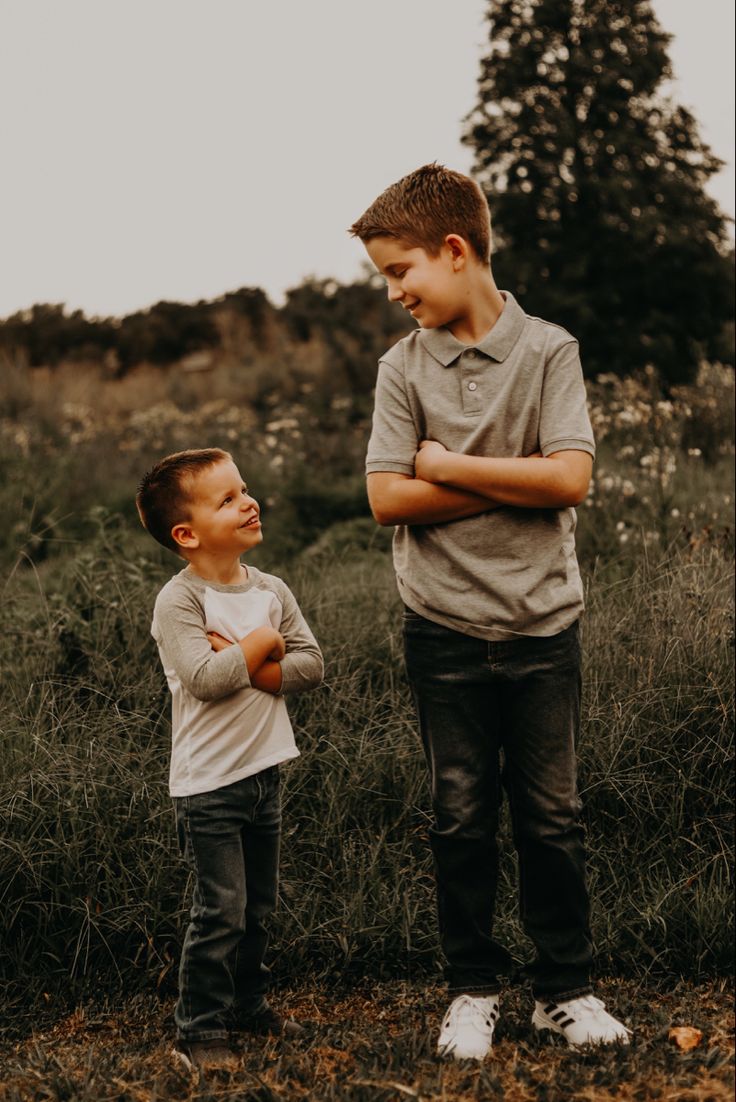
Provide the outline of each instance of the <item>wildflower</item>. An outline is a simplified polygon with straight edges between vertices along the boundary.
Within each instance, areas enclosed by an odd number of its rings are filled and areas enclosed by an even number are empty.
[[[298,421],[294,418],[284,418],[267,423],[265,427],[267,433],[275,433],[287,429],[293,429],[298,427]]]

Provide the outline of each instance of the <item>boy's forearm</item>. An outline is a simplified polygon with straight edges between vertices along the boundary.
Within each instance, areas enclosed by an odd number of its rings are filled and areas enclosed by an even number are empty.
[[[251,678],[251,687],[276,695],[280,693],[282,685],[282,672],[280,663],[270,659],[266,659],[255,674]]]
[[[497,507],[498,503],[480,494],[392,472],[375,472],[368,475],[367,484],[369,501],[374,518],[381,526],[432,524],[444,523],[474,516]]]
[[[563,508],[578,505],[587,494],[592,468],[592,458],[584,451],[563,451],[547,457],[493,458],[460,454],[448,451],[435,451],[423,473],[440,484],[458,488],[468,492],[486,494],[504,505],[529,508]],[[418,456],[418,468],[422,470],[421,450]]]
[[[268,626],[264,626],[253,630],[249,634],[238,641],[238,645],[242,651],[251,681],[268,659],[281,637],[276,630]]]

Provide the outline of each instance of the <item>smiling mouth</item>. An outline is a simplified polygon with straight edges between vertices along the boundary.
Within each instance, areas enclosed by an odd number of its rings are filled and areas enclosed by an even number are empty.
[[[255,515],[238,527],[242,528],[240,529],[253,527],[260,524],[260,518],[258,514]]]

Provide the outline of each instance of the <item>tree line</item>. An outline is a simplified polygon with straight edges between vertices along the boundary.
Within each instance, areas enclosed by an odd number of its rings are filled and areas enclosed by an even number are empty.
[[[703,358],[734,365],[734,254],[726,217],[704,187],[723,164],[700,138],[695,118],[665,94],[673,72],[667,51],[670,38],[659,25],[647,0],[490,0],[487,7],[488,49],[481,62],[477,103],[466,118],[462,138],[474,151],[474,173],[488,195],[494,234],[493,266],[498,284],[517,293],[526,310],[565,326],[580,339],[584,371],[591,377],[608,371],[624,376],[653,365],[666,385],[692,380]],[[312,278],[288,292],[284,306],[276,308],[260,288],[242,288],[214,301],[188,305],[164,301],[120,319],[91,319],[57,304],[40,304],[0,322],[0,351],[24,358],[31,367],[71,359],[105,359],[121,375],[140,362],[166,366],[200,350],[220,348],[233,317],[246,323],[254,345],[266,347],[275,330],[299,345],[318,337],[329,356],[358,391],[371,385],[377,356],[407,328],[399,307],[388,304],[378,282],[368,276],[349,285]]]

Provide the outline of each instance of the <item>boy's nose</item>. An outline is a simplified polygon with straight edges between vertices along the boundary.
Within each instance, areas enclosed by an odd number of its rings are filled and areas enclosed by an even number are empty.
[[[387,291],[388,289],[388,297],[389,301],[399,301],[403,296],[403,291],[398,283],[389,281]]]

